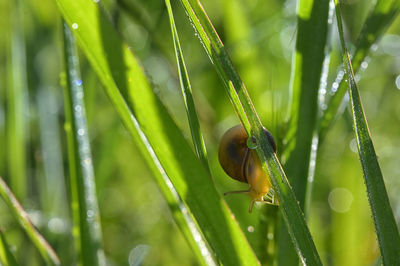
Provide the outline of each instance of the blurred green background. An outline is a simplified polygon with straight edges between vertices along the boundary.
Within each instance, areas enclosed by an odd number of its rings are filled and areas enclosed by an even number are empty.
[[[94,72],[82,54],[80,59],[99,204],[105,252],[110,265],[135,265],[131,255],[140,250],[148,250],[143,265],[197,265],[196,258],[177,227],[150,171],[111,105]],[[25,52],[26,85],[22,94],[24,102],[22,116],[24,120],[25,156],[26,193],[18,197],[39,230],[52,245],[66,266],[73,262],[71,222],[65,178],[68,174],[65,133],[63,128],[64,114],[60,76],[63,70],[61,18],[54,0],[21,0],[22,24],[19,28],[25,39]],[[203,5],[232,58],[246,86],[264,125],[271,131],[278,143],[278,156],[288,116],[288,101],[292,54],[294,49],[296,32],[296,0],[202,0]],[[351,116],[347,108],[331,129],[320,149],[316,165],[315,182],[309,219],[310,229],[325,265],[370,265],[376,262],[379,252],[354,138]],[[360,74],[359,86],[366,114],[396,220],[400,221],[400,59],[400,19],[397,18],[366,62],[368,68]],[[190,133],[180,90],[167,12],[163,0],[105,0],[101,3],[118,30],[140,60],[154,88],[190,141]],[[227,177],[219,166],[216,155],[219,139],[226,130],[239,122],[217,76],[186,17],[180,3],[173,1],[176,22],[192,85],[195,101],[207,147],[214,182],[221,193],[247,187]],[[11,77],[10,69],[12,40],[13,1],[0,0],[0,143],[0,174],[8,183],[10,179],[9,161],[12,156],[20,156],[7,148],[9,137],[7,132],[7,100]],[[0,201],[0,226],[5,230],[8,241],[16,250],[19,261],[25,265],[40,265],[39,256],[20,229],[4,204]],[[344,6],[346,39],[354,41],[359,32],[373,0],[347,0]],[[256,246],[260,208],[276,213],[278,207],[258,206],[251,215],[238,215],[239,222],[252,245]],[[333,49],[328,79],[328,90],[334,82],[341,60],[337,31],[334,25],[332,40]],[[231,195],[225,198],[234,213],[247,213],[249,198],[239,195]]]

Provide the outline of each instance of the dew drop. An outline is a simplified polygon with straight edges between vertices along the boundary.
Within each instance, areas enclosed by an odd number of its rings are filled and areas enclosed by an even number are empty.
[[[194,237],[195,241],[198,242],[202,240],[201,236],[198,234],[197,233]]]
[[[366,69],[368,66],[368,62],[364,61],[361,63],[361,68]]]
[[[335,92],[336,92],[339,86],[339,83],[335,82],[332,84],[332,91]]]
[[[79,99],[82,99],[83,97],[83,92],[81,91],[76,93],[76,97]]]
[[[255,136],[252,136],[248,138],[246,143],[248,147],[248,148],[253,150],[257,148],[257,141]]]
[[[77,23],[73,23],[72,25],[72,29],[78,29],[78,27],[79,27]]]
[[[252,226],[248,226],[247,228],[248,232],[253,233],[254,231],[254,227]]]
[[[398,89],[400,90],[400,76],[399,74],[396,78],[395,83]]]
[[[354,138],[350,141],[349,146],[351,151],[355,153],[359,153],[358,152],[357,142],[355,138]]]
[[[90,219],[94,217],[94,211],[92,210],[88,210],[87,213],[87,218]]]
[[[371,45],[371,49],[370,47],[371,51],[376,51],[378,49],[378,45],[376,44]]]
[[[142,265],[143,262],[149,252],[151,246],[143,244],[139,244],[130,251],[128,259],[129,263],[129,266],[137,266]]]
[[[337,76],[338,79],[342,79],[344,76],[345,72],[341,70],[341,72],[340,70]]]

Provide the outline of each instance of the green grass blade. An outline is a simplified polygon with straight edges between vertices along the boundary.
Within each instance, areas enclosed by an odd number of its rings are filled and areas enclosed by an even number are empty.
[[[285,165],[286,173],[290,180],[298,200],[303,209],[304,204],[312,139],[316,124],[318,112],[318,91],[319,87],[323,61],[325,56],[324,49],[326,45],[328,26],[328,20],[329,0],[317,1],[319,0],[303,0],[298,2],[297,14],[298,24],[297,28],[296,49],[294,57],[294,66],[292,70],[292,76],[291,89],[292,95],[289,130],[286,137],[287,145],[285,148],[284,155],[287,159]]]
[[[169,47],[166,43],[164,37],[160,34],[161,32],[157,28],[157,24],[160,18],[155,18],[150,15],[148,10],[144,7],[144,3],[139,1],[121,0],[116,0],[117,3],[121,12],[125,13],[134,21],[145,28],[148,33],[150,38],[154,44],[156,50],[162,54],[166,55],[170,53]]]
[[[350,56],[345,45],[343,34],[340,6],[339,0],[335,0],[339,33],[343,51],[343,55],[346,66],[347,77],[353,118],[353,124],[356,137],[360,161],[362,166],[368,197],[372,212],[379,243],[382,258],[384,265],[398,265],[400,257],[400,236],[389,200],[381,171],[374,148],[362,104],[358,88],[356,83],[352,66]]]
[[[40,137],[41,153],[44,159],[43,162],[44,177],[41,181],[40,192],[42,210],[48,215],[56,217],[62,217],[66,218],[69,214],[66,196],[64,171],[62,153],[61,135],[60,133],[58,116],[48,110],[54,110],[57,103],[57,99],[54,90],[44,87],[37,92],[36,102],[40,131]]]
[[[295,244],[296,250],[302,262],[312,265],[320,265],[321,262],[300,207],[281,166],[269,143],[265,138],[262,132],[262,125],[257,115],[253,105],[245,87],[234,67],[219,37],[213,27],[199,1],[195,1],[181,0],[184,7],[199,36],[202,43],[205,49],[228,91],[231,101],[249,136],[255,136],[257,143],[257,152],[262,160],[264,169],[269,172],[273,186],[277,193],[281,206],[282,213],[292,239]]]
[[[311,189],[312,183],[308,181],[311,151],[313,136],[316,129],[318,113],[318,94],[325,55],[325,51],[328,29],[328,22],[329,0],[302,0],[298,1],[297,14],[297,29],[296,48],[294,56],[291,83],[291,108],[289,126],[286,137],[287,144],[284,151],[283,155],[287,160],[284,167],[301,208],[305,211],[305,205],[306,191]],[[281,265],[294,265],[298,259],[295,253],[291,247],[290,238],[286,237],[287,231],[283,225],[281,229],[278,253],[278,260]]]
[[[361,64],[366,58],[370,51],[372,46],[380,39],[399,13],[400,9],[400,1],[396,0],[378,0],[369,14],[355,45],[356,48],[352,57],[352,65],[356,74],[359,71]],[[322,142],[326,134],[335,117],[337,116],[339,108],[346,93],[347,89],[346,83],[343,79],[343,71],[340,71],[335,81],[332,86],[331,92],[333,95],[328,99],[327,108],[324,112],[319,127],[319,133],[320,139]]]
[[[11,251],[9,246],[6,240],[5,235],[2,229],[0,229],[0,264],[6,266],[14,266],[18,265],[18,264],[14,256]]]
[[[25,47],[25,41],[23,33],[22,10],[23,1],[17,1],[11,2],[11,15],[10,16],[12,28],[11,33],[11,46],[9,72],[9,82],[7,92],[7,124],[6,128],[7,140],[8,171],[9,173],[10,185],[18,199],[24,201],[27,192],[26,163],[26,118],[26,113],[28,109],[27,92],[26,62]]]
[[[43,258],[46,263],[50,265],[61,265],[58,257],[54,251],[44,238],[40,234],[35,228],[31,222],[28,215],[22,207],[16,198],[6,184],[2,178],[0,178],[0,195],[22,228],[31,240]]]
[[[216,190],[206,171],[194,153],[162,103],[148,83],[142,68],[126,44],[124,44],[96,2],[81,0],[74,1],[62,0],[57,0],[58,7],[68,24],[74,31],[77,41],[104,85],[107,93],[128,130],[133,137],[145,158],[154,172],[157,181],[172,210],[175,219],[184,232],[191,232],[204,254],[205,260],[209,263],[214,262],[205,248],[199,233],[193,234],[196,224],[200,227],[204,236],[220,261],[225,265],[255,265],[259,264],[252,250],[238,224],[232,217],[231,213],[226,204]],[[194,222],[187,221],[193,214]],[[182,219],[187,224],[183,225]]]
[[[70,173],[71,199],[72,213],[74,222],[73,229],[76,247],[79,255],[78,259],[82,265],[106,265],[104,253],[102,247],[102,238],[101,233],[100,218],[95,188],[95,184],[88,132],[86,121],[86,114],[83,99],[84,96],[83,91],[78,58],[74,40],[72,34],[67,26],[64,24],[64,51],[66,70],[66,86],[64,86],[64,101],[66,117],[66,123],[65,128],[68,140],[68,152]]]
[[[196,154],[200,159],[207,170],[209,170],[208,162],[207,157],[207,153],[203,137],[201,133],[200,126],[196,110],[193,99],[191,86],[189,78],[185,64],[183,54],[180,45],[179,37],[176,28],[173,16],[171,5],[169,0],[165,1],[168,10],[170,25],[172,33],[174,45],[178,68],[180,82],[182,94],[186,109],[191,132]]]

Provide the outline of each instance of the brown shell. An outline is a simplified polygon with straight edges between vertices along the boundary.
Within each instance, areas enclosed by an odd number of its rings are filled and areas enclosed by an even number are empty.
[[[241,182],[248,183],[248,178],[261,171],[262,171],[261,166],[255,151],[248,149],[247,143],[248,135],[241,124],[231,128],[225,133],[221,139],[218,154],[218,158],[221,165],[225,172],[232,178]],[[272,136],[266,129],[266,135],[274,150],[276,149]]]
[[[242,125],[237,125],[226,132],[223,136],[220,142],[218,154],[218,158],[221,165],[225,172],[232,178],[242,182],[247,183],[246,175],[245,177],[244,172],[244,166],[249,156],[249,149],[246,144],[248,136]]]

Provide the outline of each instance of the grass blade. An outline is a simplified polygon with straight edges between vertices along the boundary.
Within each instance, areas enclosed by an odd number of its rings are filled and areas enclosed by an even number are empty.
[[[62,153],[61,137],[58,116],[48,110],[54,110],[57,103],[56,95],[53,90],[45,87],[43,87],[38,91],[36,99],[36,105],[38,108],[38,115],[40,130],[40,138],[41,152],[44,158],[43,162],[44,176],[45,177],[41,184],[41,199],[43,211],[46,213],[56,217],[68,217],[68,208],[66,196],[64,171]]]
[[[0,264],[6,266],[14,266],[18,265],[18,264],[14,256],[11,251],[9,246],[6,240],[5,235],[2,229],[0,229]]]
[[[6,184],[2,178],[0,178],[0,195],[3,199],[17,221],[36,247],[46,263],[50,265],[60,265],[59,259],[57,255],[51,247],[35,228],[31,222],[28,215],[22,207],[16,198]]]
[[[148,83],[142,68],[126,44],[122,42],[114,28],[94,1],[76,0],[78,1],[57,0],[58,7],[69,26],[73,29],[77,40],[103,84],[109,97],[129,132],[133,137],[149,164],[178,224],[186,235],[191,234],[202,250],[206,261],[212,263],[212,259],[205,248],[200,234],[192,229],[198,225],[201,229],[204,236],[220,261],[225,265],[255,265],[259,264],[243,233],[231,213],[226,204],[216,190],[205,169],[195,155],[171,117]],[[193,216],[194,220],[190,221]]]
[[[297,14],[297,34],[291,81],[291,108],[289,126],[286,137],[287,145],[282,155],[287,159],[284,168],[301,207],[304,211],[305,205],[306,191],[311,189],[312,183],[308,182],[308,176],[310,164],[310,159],[313,136],[316,129],[318,112],[318,94],[325,53],[328,29],[328,22],[329,0],[303,0],[298,1]],[[294,265],[298,259],[294,251],[287,247],[292,246],[288,237],[286,228],[282,225],[281,229],[278,253],[278,260],[281,265]]]
[[[180,46],[179,37],[176,28],[173,16],[171,5],[169,0],[165,1],[168,10],[170,25],[172,33],[174,45],[178,68],[180,82],[182,94],[184,101],[186,109],[191,132],[196,154],[202,162],[205,168],[209,171],[206,148],[203,137],[201,133],[200,126],[196,110],[193,99],[191,86],[189,78],[185,64],[182,51]]]
[[[70,173],[71,199],[72,213],[74,222],[73,229],[76,247],[79,255],[78,259],[82,265],[106,265],[104,253],[102,249],[102,238],[101,233],[100,218],[95,188],[95,184],[88,132],[86,121],[86,115],[83,100],[83,91],[78,58],[74,40],[72,34],[67,26],[64,24],[64,51],[66,70],[66,86],[64,86],[64,98],[66,118],[66,124],[65,129],[67,134],[68,144],[68,152]]]
[[[165,3],[167,7],[174,46],[178,69],[180,83],[182,95],[184,101],[192,137],[192,139],[197,157],[200,159],[205,169],[211,174],[207,158],[207,153],[203,137],[201,133],[200,126],[196,110],[193,99],[191,86],[189,78],[185,64],[183,54],[180,45],[179,37],[176,28],[170,1],[166,0]],[[202,256],[198,248],[194,248],[197,256],[201,258]],[[201,261],[207,262],[202,257]],[[210,253],[212,251],[207,251]]]
[[[371,138],[367,122],[363,108],[358,88],[355,79],[350,57],[344,41],[341,17],[340,4],[339,0],[335,0],[337,21],[346,69],[351,104],[352,108],[353,122],[359,154],[360,161],[362,166],[368,197],[372,212],[379,243],[382,258],[384,265],[398,265],[400,256],[400,236],[389,200],[381,171],[374,148]]]
[[[23,1],[16,0],[11,3],[11,15],[10,16],[12,28],[11,33],[11,50],[9,70],[9,83],[7,91],[7,124],[6,128],[7,140],[8,172],[9,170],[10,185],[18,199],[24,201],[27,192],[26,163],[26,123],[26,113],[28,109],[27,92],[26,62],[25,47],[25,41],[23,33],[23,28],[22,17],[23,19],[22,9]]]
[[[352,57],[352,64],[355,74],[359,71],[361,64],[366,58],[370,51],[372,46],[380,39],[391,24],[400,11],[400,1],[396,0],[387,0],[383,1],[377,1],[374,7],[368,16],[356,43],[356,48]],[[333,83],[331,91],[332,95],[327,104],[327,108],[324,112],[319,127],[319,137],[322,142],[329,128],[337,114],[346,91],[347,86],[343,79],[343,71],[341,70],[337,76],[336,81]]]
[[[318,91],[319,87],[323,61],[325,56],[324,49],[326,44],[328,27],[328,20],[329,0],[319,1],[302,0],[298,2],[298,11],[297,16],[298,20],[296,50],[294,57],[294,67],[292,71],[292,76],[291,89],[292,95],[289,130],[286,137],[287,145],[285,148],[284,155],[287,159],[285,166],[286,172],[292,185],[301,207],[304,208],[304,204],[309,164],[309,159],[311,148],[313,134],[316,127],[316,123],[318,111]]]
[[[234,67],[219,37],[213,27],[199,1],[180,0],[184,7],[199,36],[204,47],[226,87],[231,101],[249,136],[255,136],[257,143],[257,152],[261,159],[264,169],[269,172],[273,186],[277,193],[281,207],[282,213],[292,239],[295,244],[296,250],[302,262],[312,265],[321,265],[320,259],[305,221],[304,216],[300,208],[283,170],[272,148],[262,132],[262,125],[259,119],[245,87]]]

